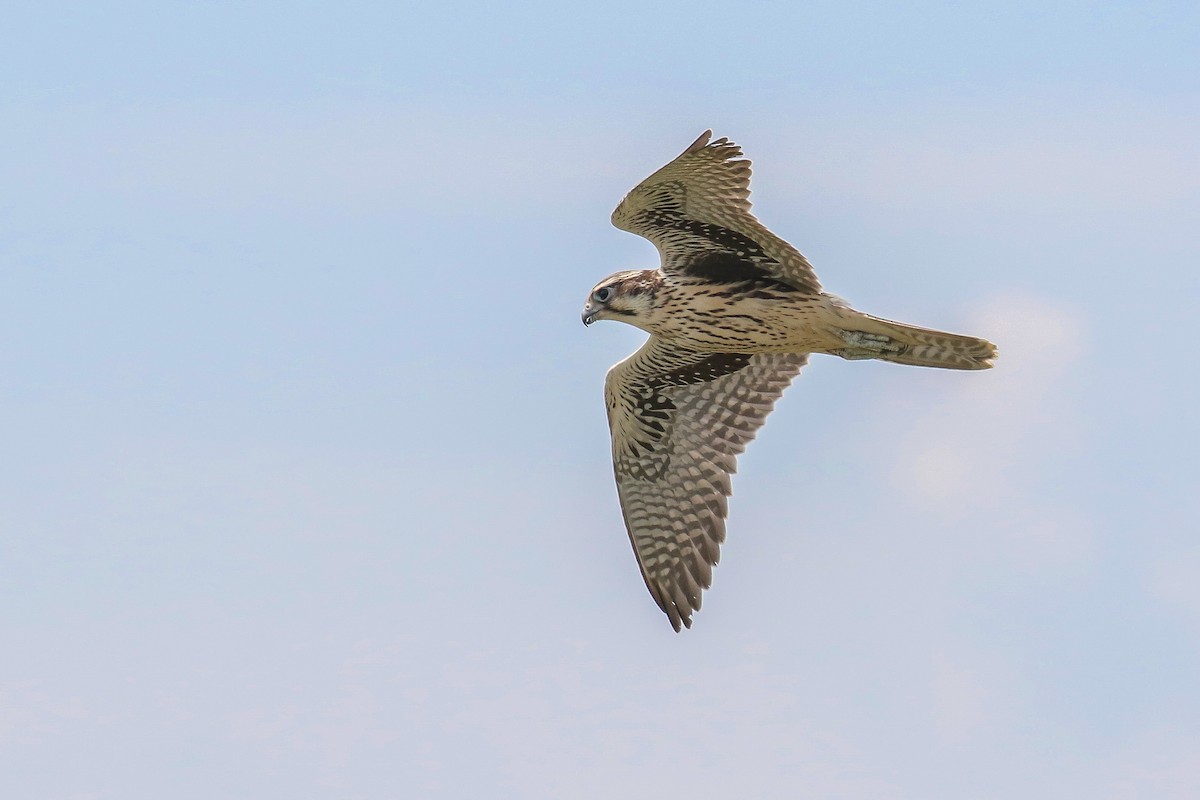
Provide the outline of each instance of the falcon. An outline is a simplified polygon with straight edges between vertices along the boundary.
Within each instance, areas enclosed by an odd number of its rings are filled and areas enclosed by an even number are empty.
[[[617,228],[645,237],[658,248],[659,269],[619,271],[601,281],[590,291],[581,316],[585,326],[606,318],[631,324],[651,334],[643,346],[607,372],[605,391],[615,477],[624,520],[640,570],[651,595],[677,632],[690,625],[719,558],[736,460],[756,434],[775,403],[814,352],[850,360],[875,359],[901,364],[964,370],[989,369],[998,351],[983,339],[902,324],[860,312],[823,290],[807,258],[755,220],[748,197],[751,166],[737,145],[706,130],[687,150],[634,188],[615,209],[611,220]]]

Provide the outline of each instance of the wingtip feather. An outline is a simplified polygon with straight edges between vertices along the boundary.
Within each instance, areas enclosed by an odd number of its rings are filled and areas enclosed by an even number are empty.
[[[684,154],[696,152],[704,148],[710,141],[713,133],[711,129],[708,129],[697,138],[689,147],[685,149]]]

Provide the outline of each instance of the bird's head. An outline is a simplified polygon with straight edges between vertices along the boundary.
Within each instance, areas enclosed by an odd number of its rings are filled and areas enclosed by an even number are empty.
[[[585,326],[602,319],[616,319],[642,328],[648,323],[650,314],[654,306],[654,294],[661,281],[661,275],[658,270],[633,270],[615,273],[604,279],[591,290],[582,312],[582,320]]]

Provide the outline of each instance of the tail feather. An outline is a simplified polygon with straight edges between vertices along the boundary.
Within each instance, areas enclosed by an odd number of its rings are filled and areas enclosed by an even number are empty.
[[[835,354],[849,359],[870,358],[917,366],[953,369],[975,370],[991,368],[997,355],[997,347],[985,339],[913,326],[882,319],[858,312],[852,324],[843,328],[842,337],[848,346]]]

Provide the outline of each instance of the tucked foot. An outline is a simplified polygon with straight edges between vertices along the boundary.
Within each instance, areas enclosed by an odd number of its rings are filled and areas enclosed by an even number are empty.
[[[903,352],[907,346],[895,342],[892,338],[885,335],[868,333],[860,331],[849,331],[843,330],[838,333],[848,347],[831,351],[831,354],[850,360],[874,359]]]

